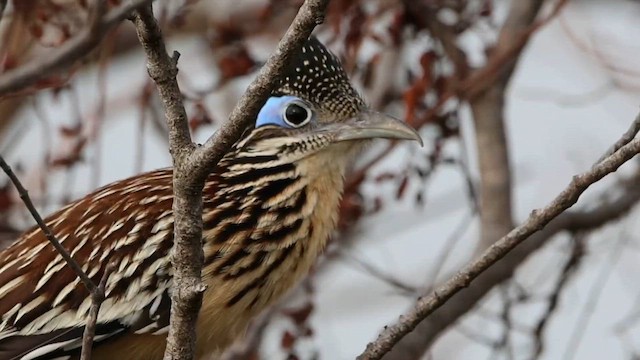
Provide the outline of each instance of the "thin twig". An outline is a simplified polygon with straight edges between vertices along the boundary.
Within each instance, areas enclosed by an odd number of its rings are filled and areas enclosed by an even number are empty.
[[[11,168],[6,162],[2,156],[0,156],[0,167],[8,176],[16,188],[22,200],[30,213],[48,240],[60,254],[66,262],[68,266],[72,269],[81,280],[90,293],[93,293],[96,288],[96,286],[90,278],[85,273],[77,262],[73,259],[69,253],[61,244],[38,212],[30,198],[27,191],[24,187]]]
[[[408,296],[413,296],[419,293],[418,288],[404,282],[390,274],[386,273],[382,270],[370,263],[360,259],[343,251],[342,255],[345,259],[353,262],[354,264],[359,266],[360,270],[369,275],[384,282],[397,290],[400,294]]]
[[[93,342],[95,334],[97,320],[100,308],[105,299],[105,286],[109,275],[115,267],[115,263],[109,263],[105,269],[105,270],[98,286],[95,291],[91,293],[91,299],[92,303],[90,309],[89,314],[83,335],[81,357],[80,355],[80,360],[90,360],[92,351]]]
[[[492,245],[476,260],[466,266],[450,279],[427,296],[419,299],[412,309],[400,317],[397,323],[385,328],[375,341],[368,344],[364,352],[358,356],[358,360],[371,359],[379,359],[407,334],[413,330],[420,322],[446,302],[449,298],[470,285],[473,280],[531,235],[539,231],[552,220],[576,203],[582,193],[593,184],[617,169],[640,152],[640,139],[635,139],[622,147],[603,161],[584,173],[575,176],[565,189],[550,203],[542,209],[532,211],[528,219]]]
[[[609,156],[628,143],[633,140],[640,130],[640,113],[639,113],[629,128],[618,141],[611,146],[597,161],[594,166],[600,163]]]
[[[152,1],[153,0],[131,0],[131,1],[107,14],[97,23],[90,23],[76,36],[72,38],[46,56],[40,56],[23,65],[14,68],[0,75],[0,98],[22,90],[35,84],[40,80],[49,76],[54,72],[68,67],[82,58],[86,57],[100,42],[106,33],[114,26],[129,17],[133,10]],[[97,3],[98,10],[106,2],[102,0]]]
[[[514,355],[513,346],[510,335],[513,321],[511,315],[512,310],[514,306],[514,302],[509,293],[510,284],[504,284],[499,288],[504,302],[501,312],[500,317],[503,329],[503,332],[501,338],[497,343],[498,346],[494,347],[497,356],[497,351],[503,351],[507,360],[514,360]],[[490,359],[494,359],[497,357],[490,357]]]
[[[608,260],[604,265],[596,280],[592,284],[587,297],[587,301],[582,310],[579,318],[575,325],[566,347],[563,358],[569,360],[576,358],[577,351],[585,331],[588,327],[589,322],[608,281],[622,255],[624,254],[625,246],[628,242],[630,237],[627,233],[623,233],[619,237],[613,247]]]
[[[444,242],[444,247],[439,253],[432,268],[429,272],[428,279],[426,282],[429,290],[433,289],[436,285],[441,272],[453,251],[453,250],[463,238],[463,234],[468,230],[477,214],[475,213],[465,214],[462,220]]]
[[[497,341],[492,338],[484,329],[480,329],[463,324],[461,324],[452,329],[455,331],[467,338],[467,339],[479,344],[492,348],[498,347]]]
[[[533,335],[534,341],[534,350],[531,356],[531,360],[539,359],[544,349],[544,343],[543,338],[546,327],[558,307],[561,294],[564,289],[578,269],[585,254],[584,249],[584,240],[585,236],[581,233],[573,237],[572,242],[572,253],[569,255],[551,294],[548,298],[544,313],[539,319],[537,323],[534,327]]]

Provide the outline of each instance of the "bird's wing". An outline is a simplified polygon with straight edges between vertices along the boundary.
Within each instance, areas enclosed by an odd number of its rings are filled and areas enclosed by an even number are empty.
[[[168,291],[171,279],[169,253],[173,240],[173,229],[171,171],[166,169],[138,176],[109,185],[69,205],[46,219],[47,224],[64,246],[95,284],[99,283],[108,264],[113,264],[113,270],[106,276],[105,298],[100,310],[96,328],[96,342],[104,341],[127,332],[142,333],[164,333],[168,324],[170,302]],[[21,236],[12,246],[0,252],[0,359],[45,359],[76,352],[81,348],[82,335],[91,304],[90,294],[72,270],[50,244],[39,228],[35,228]]]
[[[27,360],[62,359],[69,358],[74,355],[81,349],[82,343],[83,328],[78,327],[57,330],[49,333],[37,335],[10,335],[6,338],[0,340],[0,358],[10,360]],[[101,324],[96,326],[96,333],[94,339],[95,342],[103,341],[122,332],[123,329],[114,324]]]
[[[21,335],[16,329],[3,332],[0,336],[0,359],[7,360],[29,360],[62,359],[78,354],[81,350],[84,327],[80,326],[74,326],[40,334],[31,334]],[[156,311],[155,316],[151,316],[153,303],[136,314],[130,314],[139,319],[135,323],[129,324],[116,320],[108,322],[97,321],[94,339],[94,346],[129,333],[142,334],[165,334],[169,323],[170,300],[167,291],[157,299],[162,302]]]

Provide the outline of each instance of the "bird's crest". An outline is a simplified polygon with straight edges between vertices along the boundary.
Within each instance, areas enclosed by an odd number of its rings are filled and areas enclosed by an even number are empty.
[[[364,102],[352,86],[338,58],[332,53],[315,37],[311,37],[303,46],[301,50],[294,58],[278,84],[274,92],[275,96],[289,95],[299,97],[312,103],[319,108],[346,118],[355,116],[364,106]]]

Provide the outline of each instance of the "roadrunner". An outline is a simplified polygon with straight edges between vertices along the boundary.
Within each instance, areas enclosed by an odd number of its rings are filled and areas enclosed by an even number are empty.
[[[203,245],[205,260],[202,276],[207,286],[197,324],[197,355],[201,357],[224,349],[243,331],[251,319],[304,277],[320,253],[336,224],[345,168],[369,139],[378,138],[421,140],[414,130],[391,117],[369,110],[351,85],[339,61],[314,37],[306,43],[260,111],[255,123],[211,172],[205,184],[203,196]],[[98,284],[108,264],[116,264],[106,281],[106,298],[100,310],[94,342],[93,359],[161,359],[168,330],[172,273],[169,254],[173,242],[172,169],[160,169],[110,184],[68,205],[47,218],[46,222],[91,279]],[[83,329],[91,303],[90,294],[37,227],[33,228],[0,254],[0,359],[73,359],[78,357]]]

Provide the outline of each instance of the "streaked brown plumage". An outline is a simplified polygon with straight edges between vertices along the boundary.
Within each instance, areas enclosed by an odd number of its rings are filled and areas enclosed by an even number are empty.
[[[313,37],[308,42],[273,95],[284,107],[265,105],[266,123],[259,117],[256,127],[248,132],[210,173],[204,189],[203,222],[203,245],[205,256],[203,278],[208,285],[197,325],[198,355],[202,356],[224,348],[242,332],[250,319],[288,290],[308,272],[335,226],[345,167],[366,140],[375,137],[419,139],[416,133],[394,120],[368,111],[349,83],[338,61]],[[172,169],[164,169],[143,174],[108,185],[65,207],[45,220],[87,274],[97,283],[110,262],[116,267],[107,277],[106,298],[101,308],[97,326],[94,359],[160,359],[164,350],[170,304],[168,293],[171,283],[169,252],[173,239],[172,196]],[[88,292],[38,229],[34,228],[23,235],[10,247],[0,253],[0,359],[49,359],[61,356],[77,357],[90,300]],[[301,107],[306,111],[305,123],[288,122]],[[298,98],[291,103],[286,96]]]

